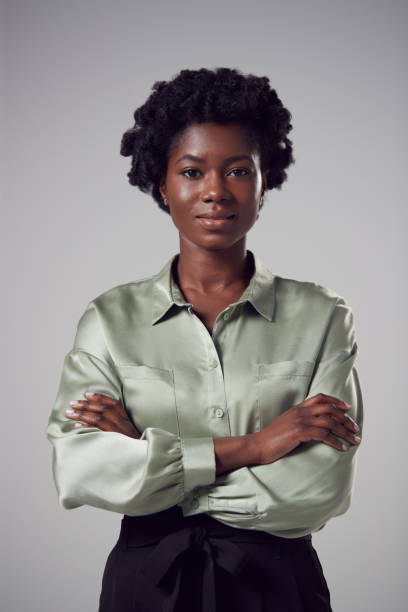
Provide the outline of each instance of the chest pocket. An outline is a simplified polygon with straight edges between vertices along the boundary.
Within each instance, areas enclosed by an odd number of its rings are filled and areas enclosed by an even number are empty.
[[[262,363],[256,364],[257,378],[256,388],[257,390],[257,404],[260,420],[260,425],[261,429],[268,425],[286,410],[292,406],[301,402],[306,398],[315,364],[310,361],[282,361],[273,363]]]
[[[135,426],[141,433],[148,427],[158,427],[180,436],[177,416],[173,370],[144,365],[123,365],[117,364],[116,368],[122,381],[122,392],[126,410],[132,418]]]

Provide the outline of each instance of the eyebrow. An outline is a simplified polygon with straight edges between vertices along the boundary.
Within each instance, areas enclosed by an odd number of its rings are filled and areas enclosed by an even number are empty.
[[[243,159],[251,161],[253,164],[253,159],[248,155],[244,154],[240,154],[238,155],[231,156],[223,160],[227,163],[238,161]],[[205,160],[199,157],[190,154],[186,154],[179,158],[175,163],[179,163],[183,160],[188,159],[197,162],[201,163],[205,162]]]

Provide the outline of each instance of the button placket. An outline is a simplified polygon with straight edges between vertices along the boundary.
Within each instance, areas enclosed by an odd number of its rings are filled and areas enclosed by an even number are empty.
[[[219,314],[214,325],[213,334],[210,334],[201,319],[189,308],[189,312],[196,322],[205,341],[207,351],[208,385],[208,405],[213,407],[213,414],[216,418],[212,419],[210,426],[215,432],[217,436],[226,436],[230,435],[229,419],[225,418],[226,414],[226,401],[224,375],[221,360],[217,348],[217,336],[224,331],[223,317]],[[221,332],[218,330],[221,324]]]
[[[225,382],[223,369],[220,362],[218,362],[219,370],[216,366],[212,368],[213,372],[212,377],[214,393],[213,400],[213,406],[214,424],[218,432],[224,431],[226,435],[230,435],[230,427],[227,409],[225,389]],[[229,326],[223,322],[228,320],[232,317],[233,308],[228,306],[228,310],[219,314],[214,325],[214,332],[212,338],[212,342],[211,349],[222,355],[222,344],[221,339],[225,342],[225,338],[229,331]]]

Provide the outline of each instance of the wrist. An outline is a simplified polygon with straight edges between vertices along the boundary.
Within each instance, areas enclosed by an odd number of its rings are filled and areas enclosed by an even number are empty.
[[[258,464],[258,459],[259,445],[258,443],[257,434],[246,434],[241,436],[218,438],[214,438],[214,449],[216,461],[216,475],[220,474],[243,467]]]
[[[259,436],[259,432],[255,432],[242,436],[246,439],[245,443],[247,448],[247,458],[248,462],[247,465],[257,465],[261,464],[261,446]]]

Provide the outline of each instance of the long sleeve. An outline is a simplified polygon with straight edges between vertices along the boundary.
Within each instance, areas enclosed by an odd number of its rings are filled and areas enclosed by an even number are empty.
[[[182,438],[166,430],[155,427],[146,427],[139,440],[114,432],[106,432],[94,427],[75,428],[75,421],[66,417],[65,411],[72,399],[85,399],[85,392],[90,391],[104,394],[123,402],[121,381],[110,358],[98,320],[98,315],[90,302],[79,322],[73,348],[65,357],[60,381],[54,406],[49,418],[46,435],[53,448],[52,464],[54,481],[58,492],[59,503],[65,510],[87,505],[129,515],[140,515],[158,512],[182,501],[186,493],[195,487],[213,483],[215,479],[215,459],[213,441],[211,437]]]
[[[208,511],[211,516],[234,527],[263,530],[285,537],[297,537],[322,529],[329,519],[345,513],[350,506],[356,470],[356,456],[359,446],[352,445],[347,451],[339,451],[320,441],[311,441],[301,444],[290,453],[273,463],[241,468],[216,478],[216,483],[206,489]],[[309,387],[307,397],[311,397],[321,392],[342,399],[353,407],[347,412],[359,425],[361,439],[363,427],[363,403],[358,375],[354,364],[357,356],[357,348],[352,311],[344,299],[337,297],[316,361],[317,365]]]

